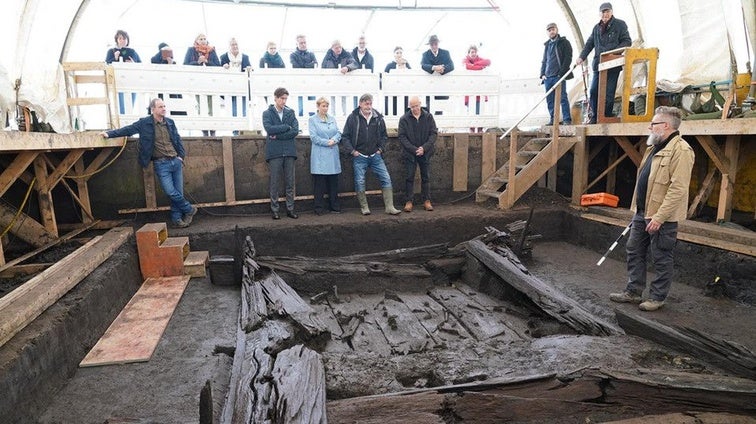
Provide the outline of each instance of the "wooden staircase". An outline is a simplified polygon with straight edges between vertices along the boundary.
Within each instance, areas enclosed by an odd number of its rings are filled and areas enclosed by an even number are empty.
[[[584,141],[584,132],[573,127],[561,128],[555,126],[551,135],[541,132],[523,132],[516,128],[511,131],[510,145],[516,148],[510,149],[509,160],[485,180],[476,191],[476,202],[483,202],[490,198],[498,198],[498,207],[502,209],[510,209],[517,200],[545,174],[556,165],[557,161],[574,146],[579,142]],[[517,149],[519,138],[524,136],[536,136],[526,142],[521,148]]]
[[[205,277],[209,256],[208,251],[190,251],[188,237],[168,237],[167,227],[165,223],[150,223],[145,225],[136,232],[137,244],[141,271],[144,279],[188,275],[192,277]]]

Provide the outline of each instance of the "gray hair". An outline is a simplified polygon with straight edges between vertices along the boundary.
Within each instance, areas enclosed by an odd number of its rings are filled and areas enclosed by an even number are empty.
[[[361,96],[360,95],[359,101],[360,103],[368,101],[372,102],[373,101],[373,97],[371,94],[367,93],[366,93]]]
[[[660,106],[655,109],[655,114],[662,115],[668,117],[670,126],[675,130],[679,129],[682,119],[682,113],[680,109],[676,107],[670,106]]]
[[[154,98],[150,101],[149,106],[150,111],[151,111],[156,107],[156,103],[159,101],[162,101],[162,99],[158,98]]]

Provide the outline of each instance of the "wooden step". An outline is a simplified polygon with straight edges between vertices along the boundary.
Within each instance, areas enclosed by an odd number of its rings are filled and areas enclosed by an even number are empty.
[[[184,274],[196,278],[204,278],[207,274],[207,268],[209,261],[209,251],[193,251],[189,253],[184,261]]]
[[[147,253],[159,247],[168,237],[168,235],[166,223],[162,222],[160,223],[148,223],[141,227],[136,233],[137,245],[138,251]]]
[[[476,195],[499,199],[498,198],[503,193],[495,190],[494,190],[480,189],[476,191]]]
[[[521,157],[526,157],[530,158],[534,157],[540,153],[540,151],[525,150],[521,150],[517,152],[517,155]]]
[[[170,237],[165,240],[161,245],[161,250],[167,249],[171,249],[180,248],[181,254],[182,259],[184,259],[189,255],[190,251],[189,242],[189,238],[185,236],[178,237]]]
[[[189,238],[184,236],[182,237],[169,237],[157,248],[147,253],[139,252],[140,268],[144,279],[151,278],[177,276],[184,275],[184,260],[189,254]]]

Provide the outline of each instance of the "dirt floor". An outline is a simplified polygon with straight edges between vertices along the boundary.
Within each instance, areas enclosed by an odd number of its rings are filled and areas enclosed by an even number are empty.
[[[484,380],[496,377],[524,376],[552,372],[564,373],[590,366],[628,371],[646,368],[712,373],[725,372],[694,358],[634,336],[594,337],[574,334],[551,320],[534,318],[515,303],[509,305],[482,293],[462,280],[436,287],[436,291],[474,299],[481,316],[492,321],[508,323],[509,332],[464,338],[465,331],[439,331],[433,345],[415,346],[392,343],[390,334],[385,345],[372,344],[367,336],[351,347],[339,339],[330,341],[323,353],[326,367],[328,398],[333,399]],[[98,423],[130,419],[170,423],[198,422],[200,390],[209,379],[220,385],[229,378],[240,298],[239,288],[211,284],[208,278],[191,280],[150,362],[78,369],[65,386],[47,402],[49,406],[36,417],[21,422],[62,423]],[[317,216],[303,212],[299,220],[272,221],[267,213],[258,210],[253,216],[215,216],[200,213],[190,229],[170,230],[172,235],[189,235],[193,249],[208,249],[212,254],[228,254],[232,248],[229,238],[236,226],[254,238],[259,255],[339,256],[339,252],[362,253],[435,243],[445,239],[453,244],[483,233],[487,224],[502,228],[508,222],[526,217],[529,203],[544,209],[554,208],[554,217],[566,210],[563,198],[539,192],[524,200],[515,212],[505,212],[466,201],[455,204],[439,204],[434,212],[419,211],[394,217],[381,213],[378,198],[370,199],[374,214],[363,218],[353,206],[340,215]],[[525,262],[532,273],[586,306],[592,312],[615,324],[614,307],[636,311],[635,306],[608,303],[608,294],[624,288],[625,262],[610,258],[599,269],[595,264],[602,253],[560,240],[561,220],[543,215],[534,219],[534,231],[546,237],[534,244],[532,258]],[[647,316],[668,324],[689,326],[756,350],[756,309],[752,306],[703,296],[702,290],[676,281],[664,308]],[[409,299],[430,309],[436,300],[424,290],[392,293],[384,291],[375,294],[343,293],[342,310],[364,309],[369,316],[365,331],[387,332],[379,327],[387,308],[398,308],[395,297]],[[425,323],[439,319],[425,310],[418,319]],[[314,305],[326,318],[335,308]],[[315,293],[302,293],[304,298]]]

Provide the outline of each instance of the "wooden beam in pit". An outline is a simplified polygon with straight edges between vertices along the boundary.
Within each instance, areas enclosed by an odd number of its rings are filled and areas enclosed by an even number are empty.
[[[145,168],[143,168],[143,176],[146,210],[155,210],[157,207],[156,197],[155,182],[154,170],[152,166],[148,166]]]
[[[708,199],[713,191],[715,178],[717,171],[717,167],[710,167],[701,185],[697,194],[689,207],[687,214],[687,218],[690,219],[698,215],[701,209]]]
[[[481,177],[481,181],[487,180],[496,170],[496,157],[497,137],[495,133],[485,132],[482,137],[482,156]]]
[[[223,137],[222,142],[222,152],[225,193],[225,200],[228,202],[232,202],[236,200],[235,191],[235,177],[233,157],[233,146],[231,137]]]
[[[57,237],[58,233],[54,211],[54,207],[52,195],[52,190],[53,186],[49,184],[46,160],[43,155],[39,155],[34,161],[35,176],[37,183],[36,189],[38,198],[40,217],[41,215],[41,222],[48,232]]]
[[[577,141],[573,149],[573,163],[572,202],[573,205],[579,205],[581,195],[587,190],[588,174],[588,144],[585,135],[585,126],[578,126],[576,129],[576,135]]]
[[[33,162],[39,153],[37,152],[20,152],[6,169],[0,175],[0,196],[4,195],[5,193],[10,187],[24,172]]]
[[[10,232],[25,242],[33,246],[38,247],[42,246],[56,239],[56,235],[52,234],[43,226],[33,218],[21,212],[20,213],[10,229]],[[5,204],[0,204],[0,228],[5,228],[9,226],[18,212]]]
[[[738,167],[740,146],[740,135],[730,135],[726,137],[725,148],[725,155],[729,163],[727,171],[722,173],[721,184],[719,196],[719,201],[717,211],[717,221],[727,221],[731,220],[734,185],[736,181]]]
[[[468,190],[468,160],[469,136],[466,132],[461,134],[454,134],[454,145],[453,168],[453,191],[458,192],[463,192]]]

